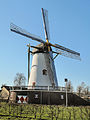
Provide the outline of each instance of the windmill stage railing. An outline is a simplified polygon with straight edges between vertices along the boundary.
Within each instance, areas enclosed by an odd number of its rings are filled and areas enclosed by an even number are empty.
[[[16,91],[14,90],[19,91],[27,91],[36,90],[40,90],[53,91],[58,91],[65,92],[66,90],[66,88],[64,87],[57,86],[59,87],[55,86],[56,87],[48,86],[5,86],[8,90],[12,91]]]

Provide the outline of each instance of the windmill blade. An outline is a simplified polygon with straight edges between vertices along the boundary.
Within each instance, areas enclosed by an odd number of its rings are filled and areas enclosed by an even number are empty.
[[[50,40],[49,27],[48,15],[48,11],[42,8],[42,13],[44,26],[45,32],[45,36],[46,40],[50,41],[48,40]]]
[[[54,44],[49,43],[50,46],[52,46],[59,49],[56,50],[60,49],[61,50],[66,51],[70,53],[75,54],[79,56],[80,56],[80,53],[74,51],[62,46],[57,44],[54,45]]]
[[[80,55],[74,54],[67,51],[61,50],[56,48],[56,52],[53,51],[53,53],[59,54],[63,56],[68,57],[74,59],[81,60]]]
[[[54,44],[49,43],[49,45],[55,47],[56,48],[56,52],[53,51],[53,53],[59,54],[64,56],[69,57],[75,59],[81,60],[80,55],[80,53],[74,51],[69,49],[57,44],[54,45]]]
[[[57,44],[55,44],[55,47],[60,49],[64,51],[66,51],[70,53],[75,54],[79,56],[80,56],[80,53],[74,51],[69,49]]]
[[[12,23],[10,25],[10,30],[19,34],[27,37],[33,39],[31,40],[36,40],[37,41],[45,44],[45,42],[39,37],[30,33],[19,27]]]

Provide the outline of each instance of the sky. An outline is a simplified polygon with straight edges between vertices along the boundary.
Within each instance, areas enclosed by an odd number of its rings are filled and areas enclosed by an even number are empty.
[[[73,85],[74,89],[83,82],[88,86],[90,86],[90,33],[90,0],[37,0],[0,0],[0,86],[1,88],[2,84],[10,85],[14,85],[14,79],[17,72],[22,73],[28,78],[28,55],[27,50],[28,52],[27,44],[36,45],[39,43],[23,36],[17,34],[10,31],[10,23],[13,23],[17,25],[31,33],[40,36],[45,41],[45,37],[43,23],[42,17],[41,8],[47,9],[48,11],[49,26],[50,36],[50,42],[54,44],[56,43],[75,51],[79,52],[81,57],[81,61],[76,60],[69,58],[61,56],[58,56],[55,60],[55,65],[57,76],[59,86],[65,86],[64,78],[65,79],[66,78],[71,81],[72,85]],[[32,56],[31,55],[31,59],[30,62],[32,60]]]

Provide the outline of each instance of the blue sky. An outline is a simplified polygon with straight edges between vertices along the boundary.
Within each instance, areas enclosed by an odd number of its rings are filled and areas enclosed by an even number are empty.
[[[50,41],[53,43],[57,43],[73,50],[80,52],[81,56],[81,61],[76,60],[61,56],[59,56],[55,59],[55,63],[57,75],[59,86],[63,86],[65,85],[64,80],[64,78],[68,78],[71,81],[74,88],[83,82],[85,82],[89,87],[90,83],[90,31],[90,0],[44,0],[37,0],[39,1],[33,0],[0,0],[0,86],[3,84],[9,85],[13,85],[14,78],[17,72],[24,73],[27,79],[27,49],[28,49],[26,45],[29,43],[32,45],[35,45],[39,43],[32,40],[19,35],[10,31],[10,23],[12,22],[17,25],[25,29],[31,33],[37,35],[41,37],[45,40],[43,24],[41,10],[42,7],[48,10],[49,20],[50,37]]]

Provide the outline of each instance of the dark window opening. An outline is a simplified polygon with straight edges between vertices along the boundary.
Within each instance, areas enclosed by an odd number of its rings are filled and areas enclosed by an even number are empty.
[[[47,75],[47,70],[45,69],[43,69],[42,73],[43,71],[43,75]]]

